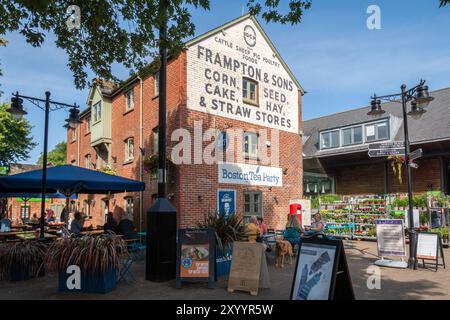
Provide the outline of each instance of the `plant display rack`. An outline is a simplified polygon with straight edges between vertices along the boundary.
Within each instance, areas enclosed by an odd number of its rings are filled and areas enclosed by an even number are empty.
[[[320,210],[323,220],[326,222],[325,233],[330,236],[348,239],[353,239],[376,240],[376,220],[387,218],[387,206],[385,198],[352,198],[347,201],[342,201],[330,203],[321,203]]]

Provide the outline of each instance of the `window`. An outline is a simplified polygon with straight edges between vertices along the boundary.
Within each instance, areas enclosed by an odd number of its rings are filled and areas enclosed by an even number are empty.
[[[334,131],[324,132],[326,133],[321,133],[321,149],[335,148],[340,146],[340,131],[338,130],[332,130]]]
[[[384,140],[389,138],[389,131],[388,121],[367,125],[365,126],[366,132],[366,140],[367,142],[379,140]]]
[[[246,103],[257,105],[258,103],[258,83],[255,81],[247,78],[243,78],[243,101]]]
[[[20,213],[21,219],[29,219],[30,217],[30,205],[26,205],[22,204],[20,209]]]
[[[226,150],[229,143],[229,137],[226,131],[221,131],[223,132],[220,132],[217,138],[217,148],[222,151],[224,151]]]
[[[125,211],[127,215],[130,220],[133,220],[134,212],[134,198],[132,197],[128,197],[126,198],[125,199]]]
[[[244,157],[248,158],[257,159],[258,157],[258,137],[257,133],[253,132],[245,132],[244,135],[244,146],[243,144],[244,152]]]
[[[125,161],[132,161],[134,158],[134,138],[128,138],[125,142]]]
[[[101,121],[102,112],[101,108],[102,109],[101,101],[100,101],[96,103],[95,103],[92,108],[93,108],[92,113],[94,123]]]
[[[154,97],[158,96],[159,94],[159,81],[160,83],[159,76],[159,72],[157,72],[156,74],[155,72],[154,79]]]
[[[91,169],[92,164],[91,161],[91,155],[89,154],[85,156],[85,168],[87,169]]]
[[[342,130],[342,145],[344,146],[356,144],[359,144],[363,142],[362,133],[362,126],[358,126],[356,127],[350,128],[346,128]]]
[[[159,131],[158,127],[156,127],[152,130],[153,132],[153,154],[157,154],[158,153],[159,141]]]
[[[76,130],[75,128],[71,128],[71,136],[72,142],[76,141]]]
[[[85,217],[87,220],[92,219],[91,213],[89,200],[84,200],[83,203],[83,212],[85,216]]]
[[[134,109],[134,89],[132,89],[125,93],[126,101],[126,111],[130,111],[130,110]]]
[[[91,130],[90,125],[91,118],[89,117],[87,118],[86,119],[86,134],[90,133],[90,128]]]
[[[262,217],[262,193],[259,191],[254,191],[252,192],[244,192],[244,216],[258,216]]]

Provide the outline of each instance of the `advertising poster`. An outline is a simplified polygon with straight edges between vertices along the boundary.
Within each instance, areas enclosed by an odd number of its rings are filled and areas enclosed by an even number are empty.
[[[236,210],[236,190],[226,189],[219,189],[217,192],[217,207],[218,213],[222,214],[224,213],[226,218],[228,218],[229,214],[235,214]]]
[[[406,256],[406,250],[404,228],[402,219],[378,219],[376,222],[377,239],[378,253],[379,257],[392,256],[399,256],[403,257]]]
[[[326,244],[310,243],[302,243],[297,267],[295,280],[291,300],[325,300],[329,299],[330,292],[333,279],[333,274],[336,251],[336,246]]]
[[[181,238],[180,278],[208,278],[210,275],[210,249],[208,233],[204,230],[191,230],[184,233]]]

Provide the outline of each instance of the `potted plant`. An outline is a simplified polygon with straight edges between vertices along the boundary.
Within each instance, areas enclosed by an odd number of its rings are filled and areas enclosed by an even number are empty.
[[[245,227],[243,224],[243,218],[239,218],[236,214],[214,213],[209,213],[205,218],[203,222],[198,224],[198,228],[207,228],[215,230],[217,247],[216,248],[216,276],[219,277],[228,275],[230,271],[232,256],[232,246],[234,241],[239,241],[245,239]]]
[[[27,280],[31,278],[44,275],[44,269],[42,268],[43,258],[45,256],[47,249],[47,245],[41,242],[33,240],[27,240],[27,241],[12,243],[4,243],[0,245],[0,279],[8,279],[12,281],[18,281]]]
[[[100,237],[87,236],[75,238],[63,238],[58,241],[54,241],[50,246],[47,254],[45,260],[46,265],[51,269],[56,270],[59,274],[59,291],[72,291],[98,293],[106,293],[112,291],[116,286],[116,274],[120,264],[120,256],[126,253],[126,244],[122,237],[113,234],[110,234]],[[77,288],[69,288],[67,284],[68,280],[73,274],[73,269],[67,269],[72,266],[79,268],[80,274],[80,286]]]

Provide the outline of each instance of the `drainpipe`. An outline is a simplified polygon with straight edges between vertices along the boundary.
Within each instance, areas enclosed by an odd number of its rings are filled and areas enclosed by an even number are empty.
[[[78,132],[77,137],[77,166],[80,166],[80,142],[81,136],[80,131],[81,133],[81,129],[80,127],[82,126],[78,126],[75,130],[79,131]]]
[[[143,181],[143,156],[142,152],[143,148],[143,82],[142,78],[138,75],[139,82],[140,80],[139,109],[139,164],[139,179],[142,183]],[[139,199],[139,203],[140,209],[139,207],[140,215],[140,222],[139,229],[141,233],[142,231],[143,206],[143,193],[144,192],[140,191]]]

